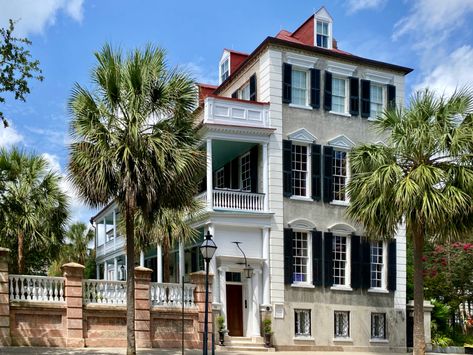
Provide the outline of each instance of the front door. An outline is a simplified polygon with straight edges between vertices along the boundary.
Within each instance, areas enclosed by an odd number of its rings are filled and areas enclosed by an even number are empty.
[[[229,336],[243,336],[243,314],[242,307],[243,309],[242,290],[242,285],[232,284],[227,284],[226,287],[227,309],[227,325],[229,333]]]

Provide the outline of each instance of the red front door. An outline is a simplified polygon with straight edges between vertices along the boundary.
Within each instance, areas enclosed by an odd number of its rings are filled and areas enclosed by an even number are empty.
[[[242,285],[228,284],[226,285],[227,311],[227,327],[229,332],[228,336],[243,336],[243,314]]]

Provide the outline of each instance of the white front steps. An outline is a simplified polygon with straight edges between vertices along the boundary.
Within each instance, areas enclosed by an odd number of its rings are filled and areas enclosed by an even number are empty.
[[[250,351],[273,352],[276,350],[273,348],[264,348],[264,341],[263,337],[235,337],[225,336],[225,346],[216,346],[217,351],[221,352],[226,351]]]

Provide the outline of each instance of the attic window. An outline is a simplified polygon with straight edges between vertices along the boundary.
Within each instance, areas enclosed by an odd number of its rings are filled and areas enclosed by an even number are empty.
[[[329,23],[324,21],[317,20],[317,34],[316,38],[318,47],[326,48],[330,48],[328,47],[329,41]]]
[[[229,59],[227,58],[221,63],[220,70],[220,76],[221,82],[225,81],[229,76]]]

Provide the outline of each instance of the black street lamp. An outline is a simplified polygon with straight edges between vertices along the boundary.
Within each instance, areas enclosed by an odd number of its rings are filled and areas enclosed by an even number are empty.
[[[252,277],[254,269],[248,264],[246,255],[245,254],[239,245],[242,242],[236,241],[233,242],[241,252],[243,254],[244,258],[245,262],[244,260],[245,265],[243,269],[245,277],[248,279],[249,279]]]
[[[212,241],[212,236],[208,230],[203,242],[200,247],[200,250],[205,261],[206,265],[205,293],[205,308],[204,329],[203,350],[203,354],[206,355],[208,354],[208,289],[209,267],[209,263],[215,253],[217,247],[213,240]]]

